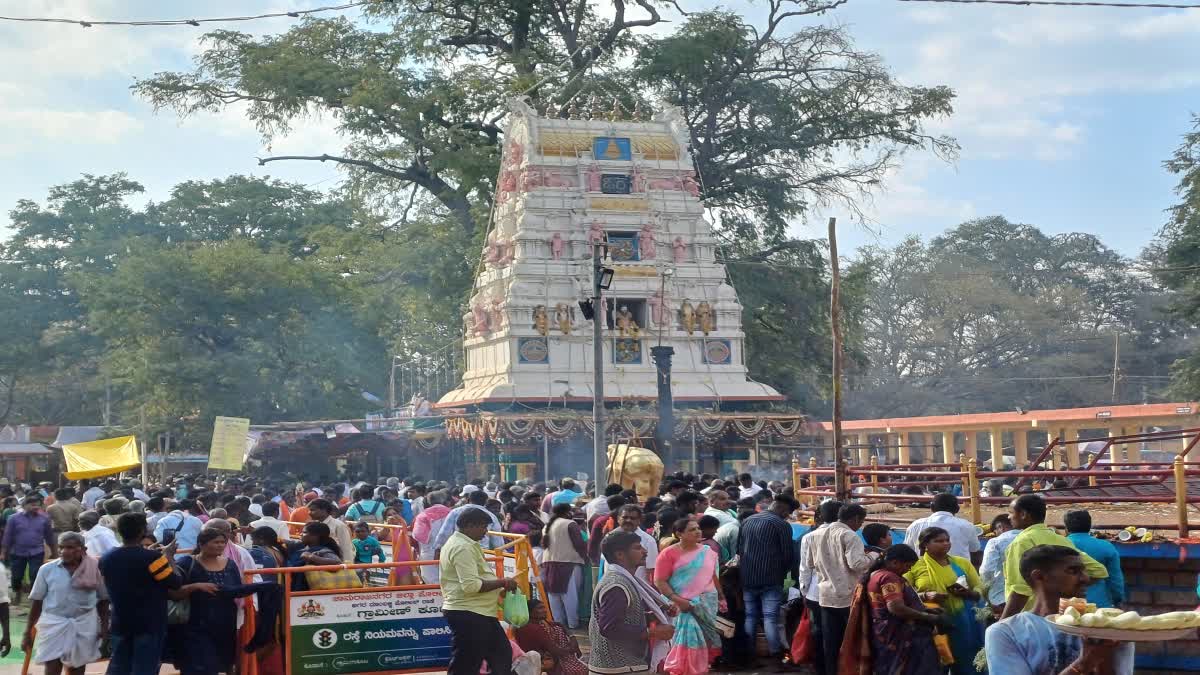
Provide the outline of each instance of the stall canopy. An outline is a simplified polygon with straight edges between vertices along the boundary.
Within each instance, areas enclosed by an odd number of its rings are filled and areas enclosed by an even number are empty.
[[[65,474],[68,479],[77,480],[112,475],[142,466],[135,436],[121,437],[88,442],[64,445],[62,449],[67,467]]]

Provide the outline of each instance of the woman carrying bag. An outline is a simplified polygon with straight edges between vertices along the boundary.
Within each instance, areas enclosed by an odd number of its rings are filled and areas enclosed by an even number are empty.
[[[949,666],[952,675],[976,675],[974,660],[978,652],[983,648],[984,626],[976,617],[975,610],[981,597],[982,583],[974,567],[967,559],[950,555],[950,536],[944,528],[930,527],[922,532],[919,540],[922,556],[905,576],[918,592],[936,594],[932,596],[944,611],[946,623],[950,628],[946,633],[954,663]]]

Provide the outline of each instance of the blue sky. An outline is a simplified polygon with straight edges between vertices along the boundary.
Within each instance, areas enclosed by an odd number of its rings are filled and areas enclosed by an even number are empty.
[[[929,238],[968,218],[997,214],[1053,232],[1093,232],[1116,249],[1134,256],[1153,236],[1173,198],[1174,179],[1160,167],[1188,127],[1200,93],[1200,11],[950,5],[873,0],[852,0],[816,21],[846,25],[862,49],[878,52],[901,80],[910,84],[948,84],[958,91],[955,116],[935,123],[932,129],[957,137],[964,151],[953,165],[919,153],[908,155],[867,209],[873,222],[867,228],[850,221],[845,209],[831,208],[794,228],[798,236],[823,236],[823,215],[840,216],[843,250],[867,243],[893,243],[911,233]],[[264,172],[253,159],[267,152],[254,128],[235,111],[180,120],[168,111],[157,115],[127,90],[134,79],[163,70],[182,70],[200,50],[197,27],[109,28],[4,23],[0,27],[1,162],[5,169],[0,191],[0,230],[17,198],[44,200],[47,188],[89,173],[124,171],[147,186],[149,198],[162,199],[177,181]],[[130,1],[0,0],[0,15],[102,18],[180,18],[288,10],[323,3],[289,0]],[[315,120],[272,144],[274,153],[313,154],[336,151],[341,144],[328,121]],[[320,187],[336,185],[338,172],[326,165],[276,163],[268,174]],[[285,29],[291,19],[242,24],[244,31],[269,32]],[[728,6],[756,16],[762,3],[738,2]],[[701,3],[684,0],[680,5],[695,10]]]

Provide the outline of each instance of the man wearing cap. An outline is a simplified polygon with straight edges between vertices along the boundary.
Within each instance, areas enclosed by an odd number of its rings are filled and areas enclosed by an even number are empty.
[[[149,500],[149,495],[146,494],[142,488],[142,483],[136,479],[132,479],[127,483],[131,489],[135,499],[145,502]]]
[[[49,546],[51,559],[57,557],[57,543],[49,516],[40,511],[41,501],[39,497],[31,495],[24,498],[21,511],[8,518],[0,546],[0,558],[8,563],[12,575],[13,603],[19,604],[23,581],[28,570],[30,579],[36,579],[38,571],[45,559],[45,547]]]

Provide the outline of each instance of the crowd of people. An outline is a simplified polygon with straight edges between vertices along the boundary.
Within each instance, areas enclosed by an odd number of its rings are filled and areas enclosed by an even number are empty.
[[[49,675],[79,674],[87,664],[109,656],[108,673],[156,673],[165,660],[187,675],[232,672],[237,658],[237,630],[248,610],[260,613],[249,650],[265,675],[283,672],[280,582],[300,591],[370,584],[366,572],[255,573],[284,568],[422,560],[431,564],[396,570],[398,583],[440,583],[444,616],[453,636],[451,673],[505,675],[536,660],[549,675],[661,672],[687,675],[768,665],[781,670],[805,664],[820,674],[974,673],[981,659],[996,673],[1131,673],[1131,646],[1084,642],[1053,629],[1039,617],[1058,612],[1058,598],[1084,595],[1101,606],[1117,606],[1125,597],[1119,559],[1113,545],[1093,537],[1087,511],[1065,513],[1066,537],[1046,526],[1046,503],[1035,494],[1020,495],[991,525],[996,534],[983,547],[974,524],[957,516],[959,498],[947,492],[933,497],[930,515],[911,523],[900,543],[858,503],[832,501],[803,506],[783,482],[679,473],[665,479],[656,495],[642,495],[616,484],[588,491],[569,478],[554,484],[473,480],[459,484],[406,478],[329,482],[185,476],[145,489],[136,479],[3,488],[0,582],[0,654],[10,650],[8,608],[29,600],[27,628],[19,643]],[[483,552],[504,545],[497,532],[527,536],[541,569],[545,595],[528,601],[529,624],[505,627],[496,619],[500,597],[517,586],[513,579],[498,578]],[[586,629],[590,651],[585,657],[578,642]]]

